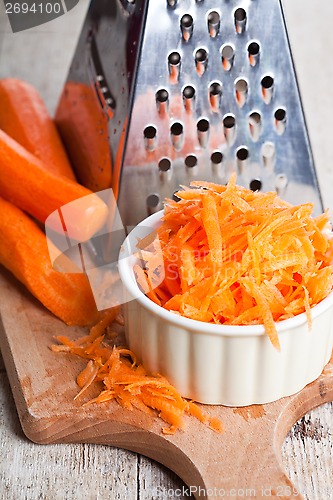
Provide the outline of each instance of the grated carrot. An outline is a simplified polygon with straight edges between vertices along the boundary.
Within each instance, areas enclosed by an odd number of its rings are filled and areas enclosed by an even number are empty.
[[[205,415],[200,406],[181,397],[177,390],[169,383],[167,379],[159,374],[151,374],[141,364],[137,364],[135,354],[127,348],[110,343],[105,333],[113,323],[118,321],[119,315],[119,308],[115,307],[106,313],[98,323],[90,329],[90,334],[74,340],[62,335],[56,338],[59,343],[51,346],[51,350],[55,352],[63,352],[76,355],[87,360],[87,364],[77,376],[77,383],[81,390],[77,394],[74,399],[79,399],[90,386],[94,383],[102,384],[103,389],[99,392],[98,396],[84,403],[84,406],[96,403],[104,403],[114,400],[124,408],[130,410],[134,407],[152,416],[158,416],[170,426],[162,428],[162,433],[168,435],[173,434],[179,429],[184,429],[184,416],[187,415],[195,417],[209,428],[217,432],[223,432],[222,423],[216,418],[211,418]]]
[[[280,348],[275,322],[306,312],[308,323],[311,328],[311,308],[322,300],[331,292],[333,285],[333,237],[328,211],[316,217],[310,216],[314,206],[310,203],[294,206],[280,199],[275,192],[254,192],[236,184],[236,176],[232,175],[228,184],[223,186],[203,181],[195,181],[175,194],[180,201],[166,200],[162,224],[153,234],[159,238],[166,279],[156,287],[152,287],[147,278],[147,269],[154,273],[152,262],[156,257],[151,247],[140,253],[140,263],[134,270],[141,289],[151,298],[153,293],[162,307],[189,318],[219,324],[245,325],[263,324],[272,343],[276,348]],[[141,250],[146,247],[141,241]]]

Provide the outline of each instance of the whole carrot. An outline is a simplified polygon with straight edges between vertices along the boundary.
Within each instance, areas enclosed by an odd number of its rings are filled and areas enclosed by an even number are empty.
[[[31,215],[43,223],[51,213],[72,201],[82,198],[81,202],[71,209],[71,217],[65,221],[69,237],[83,241],[87,240],[100,229],[106,220],[108,213],[107,206],[98,196],[79,184],[62,176],[58,176],[50,173],[44,163],[30,153],[4,132],[0,130],[0,195]]]
[[[94,90],[89,85],[73,82],[67,82],[59,103],[55,118],[56,124],[66,147],[78,179],[81,183],[93,191],[99,191],[110,187],[112,180],[112,158],[109,144],[108,119],[102,110]]]
[[[71,274],[55,271],[52,267],[48,251],[46,237],[39,227],[22,211],[0,197],[0,264],[4,265],[18,280],[22,282],[37,299],[54,314],[68,324],[83,326],[96,322],[98,318],[98,313],[88,279],[85,274]]]
[[[23,81],[12,78],[9,78],[0,80],[0,128],[24,147],[47,165],[50,172],[59,175],[63,175],[75,181],[75,176],[55,125],[41,97],[35,88],[31,85]]]

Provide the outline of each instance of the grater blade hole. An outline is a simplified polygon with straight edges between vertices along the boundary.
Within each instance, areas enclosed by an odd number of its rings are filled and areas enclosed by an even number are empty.
[[[174,7],[176,6],[178,0],[167,0],[167,4],[168,6],[173,8]]]
[[[287,115],[286,110],[282,108],[280,108],[276,110],[274,114],[276,131],[281,136],[284,132],[286,127]]]
[[[252,191],[260,191],[262,188],[262,183],[260,179],[254,179],[250,182],[249,186]]]
[[[236,100],[239,106],[243,107],[246,101],[248,92],[248,84],[246,80],[241,78],[235,81],[235,86]]]
[[[190,86],[186,86],[183,90],[183,97],[187,99],[193,99],[195,95],[195,91],[194,87]]]
[[[181,19],[180,22],[180,26],[182,34],[183,39],[187,42],[191,38],[193,31],[193,17],[189,14],[184,14]]]
[[[195,60],[197,72],[199,76],[202,76],[206,69],[208,61],[208,53],[204,48],[200,48],[196,50],[195,55]]]
[[[284,193],[286,190],[288,183],[288,179],[286,175],[282,173],[280,174],[278,174],[275,179],[275,186],[276,192],[280,195],[284,194]]]
[[[196,156],[194,155],[188,155],[185,159],[185,163],[186,167],[190,168],[194,168],[197,165],[198,161]]]
[[[159,162],[158,167],[161,172],[166,172],[170,170],[171,168],[171,161],[167,158],[162,158]]]
[[[265,142],[262,146],[261,150],[263,162],[265,167],[269,167],[273,168],[275,163],[275,147],[274,143],[270,142]]]
[[[263,77],[261,81],[261,84],[264,89],[269,89],[273,87],[274,83],[274,79],[270,75],[266,75],[268,76]]]
[[[247,148],[245,147],[240,147],[236,152],[236,156],[238,160],[243,161],[247,160],[249,156],[249,152]]]
[[[207,146],[209,134],[209,129],[210,125],[208,120],[206,119],[200,119],[197,123],[197,133],[200,146],[204,148],[205,147]]]
[[[197,124],[197,128],[199,132],[207,132],[209,129],[209,121],[206,119],[200,119]]]
[[[157,131],[155,127],[153,126],[147,126],[144,130],[144,137],[147,139],[154,139],[156,137],[157,133]]]
[[[273,95],[274,83],[274,79],[271,75],[267,75],[262,78],[261,82],[262,90],[262,96],[265,103],[268,104],[271,102]]]
[[[236,154],[237,163],[238,169],[240,174],[242,174],[245,166],[249,157],[249,153],[248,149],[244,146],[242,146],[237,149]]]
[[[193,86],[187,85],[189,86],[184,87],[182,92],[184,105],[186,110],[186,111],[190,111],[193,109],[195,97],[195,89]]]
[[[178,122],[174,122],[170,128],[171,136],[171,140],[174,147],[177,151],[180,151],[182,147],[183,143],[183,125]]]
[[[178,193],[179,190],[178,190],[174,192],[172,196],[172,199],[177,202],[178,202],[182,199],[175,193]]]
[[[155,96],[157,108],[160,114],[163,114],[167,112],[168,106],[169,94],[167,90],[165,89],[161,89],[156,92]]]
[[[177,52],[173,52],[169,54],[168,59],[169,64],[175,66],[179,64],[180,64],[181,58],[180,54]]]
[[[171,126],[170,130],[172,135],[179,136],[183,133],[183,125],[181,123],[177,122],[176,122]]]
[[[214,165],[218,165],[222,163],[223,159],[223,155],[220,151],[216,151],[214,152],[213,152],[210,159],[211,159],[211,161]]]
[[[160,103],[164,103],[168,101],[169,95],[168,91],[165,89],[161,89],[156,92],[156,101],[158,101]]]
[[[226,71],[230,71],[233,65],[235,54],[235,50],[233,46],[228,44],[227,45],[223,45],[221,48],[221,56],[223,69]]]
[[[207,19],[208,25],[208,29],[210,36],[210,37],[215,38],[219,32],[220,26],[220,14],[216,11],[211,11],[208,15]]]
[[[254,142],[258,141],[258,140],[260,136],[262,123],[262,118],[259,112],[253,111],[249,116],[249,130],[251,137]]]
[[[248,53],[253,56],[258,55],[260,51],[260,45],[256,42],[251,42],[248,46]]]
[[[156,141],[157,129],[153,126],[148,126],[143,130],[145,148],[149,151],[153,151],[155,149]]]
[[[197,62],[205,62],[207,60],[208,56],[207,52],[206,50],[201,48],[202,49],[198,49],[195,54],[195,58]]]
[[[241,35],[245,30],[246,29],[247,15],[245,9],[241,8],[239,8],[235,10],[234,16],[236,32]]]
[[[223,120],[223,124],[225,128],[230,129],[234,128],[235,126],[236,121],[234,116],[232,115],[226,115]]]
[[[222,84],[219,82],[213,82],[210,84],[209,91],[209,96],[210,102],[212,109],[214,112],[218,112],[220,105],[222,94]]]
[[[160,198],[158,194],[156,193],[152,193],[147,196],[146,201],[147,211],[149,215],[150,215],[158,211],[160,207]]]
[[[249,44],[247,49],[248,51],[248,55],[250,64],[252,67],[256,66],[259,60],[260,50],[260,46],[258,42],[257,42],[254,41]]]

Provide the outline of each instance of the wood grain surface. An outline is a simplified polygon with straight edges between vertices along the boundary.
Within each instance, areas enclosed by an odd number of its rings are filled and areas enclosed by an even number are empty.
[[[80,400],[73,400],[78,391],[75,380],[84,365],[83,360],[64,353],[55,353],[49,350],[55,335],[67,334],[75,339],[84,333],[83,329],[68,327],[42,307],[8,272],[2,269],[0,276],[1,315],[0,344],[22,428],[28,438],[37,443],[90,443],[115,446],[143,454],[163,464],[180,476],[197,498],[211,499],[235,492],[244,492],[245,496],[280,498],[302,497],[283,471],[281,449],[285,436],[293,424],[310,409],[333,399],[333,358],[317,380],[295,395],[267,405],[257,405],[241,408],[231,408],[220,406],[205,406],[205,412],[221,419],[225,427],[224,434],[214,433],[197,421],[188,417],[185,431],[178,432],[172,436],[161,435],[162,422],[135,409],[131,411],[125,410],[115,402],[99,405],[81,406],[101,389],[97,386],[92,388],[89,395]]]
[[[189,498],[182,493],[183,482],[167,468],[141,455],[109,446],[89,444],[51,444],[46,446],[35,444],[25,438],[21,428],[5,370],[0,358],[0,498],[11,500],[60,499],[130,499],[147,500]],[[333,6],[332,0],[322,0],[319,4],[310,0],[283,0],[298,76],[321,188],[325,205],[333,209],[332,189],[333,183],[333,167],[331,150],[333,95],[330,88],[333,77],[333,65],[328,55],[333,51],[333,32],[331,25]],[[0,3],[0,77],[13,76],[27,79],[40,90],[51,112],[55,109],[85,12],[89,0],[80,0],[79,5],[64,17],[35,29],[12,35]],[[333,498],[333,405],[328,403],[310,412],[293,427],[283,444],[283,463],[290,478],[308,500],[328,500]]]

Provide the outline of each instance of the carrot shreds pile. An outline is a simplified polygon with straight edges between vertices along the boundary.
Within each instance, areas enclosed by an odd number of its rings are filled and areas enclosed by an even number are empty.
[[[193,416],[216,432],[223,432],[221,421],[205,414],[198,405],[181,397],[174,387],[169,383],[167,379],[159,374],[150,374],[141,364],[137,364],[135,354],[127,348],[110,343],[106,336],[106,332],[114,321],[120,324],[124,323],[119,312],[119,308],[115,307],[108,312],[90,331],[89,335],[73,340],[65,336],[55,337],[59,344],[52,345],[51,349],[55,352],[64,352],[74,354],[88,360],[87,364],[77,377],[77,384],[81,389],[74,399],[78,398],[95,382],[102,383],[103,389],[97,397],[84,404],[103,403],[114,399],[123,407],[130,410],[134,407],[152,416],[158,416],[170,425],[161,429],[164,434],[173,434],[178,429],[184,429],[184,414]]]
[[[167,200],[161,225],[156,232],[164,264],[164,276],[161,284],[161,266],[154,268],[154,263],[162,260],[156,258],[157,244],[148,239],[141,240],[138,253],[141,264],[134,269],[139,286],[146,295],[160,306],[189,318],[219,324],[242,325],[263,324],[273,345],[280,350],[275,322],[293,317],[305,311],[311,326],[311,308],[327,296],[332,289],[333,241],[328,211],[315,218],[311,216],[313,205],[309,203],[297,206],[293,206],[279,198],[276,193],[254,192],[236,184],[236,176],[232,175],[227,186],[204,182],[192,182],[190,188],[184,187],[176,194],[180,201]]]

